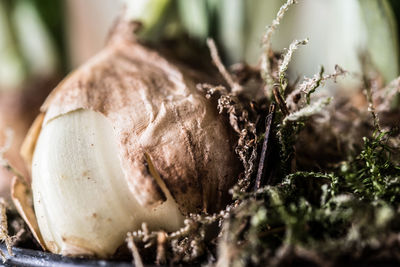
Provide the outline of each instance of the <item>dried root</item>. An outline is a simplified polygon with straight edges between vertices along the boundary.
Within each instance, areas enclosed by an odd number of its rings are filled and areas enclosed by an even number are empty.
[[[133,264],[134,262],[134,266],[143,267],[144,265],[139,252],[138,248],[136,247],[134,239],[131,233],[129,233],[128,232],[126,241],[129,249],[131,250],[133,259],[134,259]]]
[[[213,39],[208,39],[207,42],[213,62],[218,69],[220,73],[228,84],[230,86],[232,94],[235,95],[239,94],[243,89],[241,85],[237,83],[226,69],[221,60],[218,52],[217,48]]]

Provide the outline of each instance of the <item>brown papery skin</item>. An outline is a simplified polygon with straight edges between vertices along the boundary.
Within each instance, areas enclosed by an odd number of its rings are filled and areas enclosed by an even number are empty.
[[[218,114],[215,105],[204,97],[196,88],[197,81],[190,70],[180,67],[137,42],[128,23],[119,23],[107,46],[97,55],[65,79],[51,94],[41,108],[45,116],[43,127],[51,120],[75,110],[86,109],[100,112],[111,121],[118,139],[121,164],[130,189],[142,206],[155,206],[167,199],[155,178],[150,174],[147,154],[159,175],[178,204],[183,215],[193,212],[213,212],[218,210],[230,200],[228,190],[233,186],[241,169],[241,165],[238,160],[234,151],[235,141],[231,128],[222,115]]]

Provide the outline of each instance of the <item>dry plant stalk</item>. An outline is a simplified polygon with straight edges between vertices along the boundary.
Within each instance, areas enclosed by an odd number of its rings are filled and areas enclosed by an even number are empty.
[[[207,38],[207,44],[209,48],[212,59],[215,65],[218,69],[220,73],[224,78],[230,87],[233,95],[236,95],[243,91],[243,89],[241,85],[235,81],[226,69],[221,60],[216,46],[214,40],[209,38],[208,40]]]

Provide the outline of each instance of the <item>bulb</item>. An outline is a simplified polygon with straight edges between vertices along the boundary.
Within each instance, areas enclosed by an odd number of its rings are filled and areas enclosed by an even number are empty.
[[[110,122],[102,115],[93,111],[80,110],[55,118],[44,125],[37,143],[32,164],[32,187],[34,194],[34,206],[39,226],[46,245],[52,252],[66,254],[93,254],[105,257],[112,255],[117,247],[122,244],[127,232],[133,229],[138,229],[142,222],[147,222],[150,228],[171,231],[178,229],[183,221],[183,217],[170,193],[164,190],[167,200],[155,208],[146,208],[140,205],[130,190],[123,173],[118,154],[118,146],[113,128]]]
[[[218,114],[215,106],[196,89],[196,74],[172,63],[155,52],[134,41],[129,25],[121,22],[106,48],[63,81],[50,95],[42,107],[42,114],[33,125],[23,146],[23,155],[32,171],[32,189],[36,220],[27,219],[28,223],[44,247],[52,252],[75,256],[84,255],[93,255],[103,258],[111,256],[123,242],[127,232],[137,230],[145,221],[152,230],[176,231],[182,224],[184,216],[190,213],[219,211],[229,200],[228,190],[234,185],[241,168],[234,151],[235,138],[225,118]],[[23,206],[21,213],[25,213],[24,219],[33,217],[25,200],[17,200],[13,199],[17,206]]]

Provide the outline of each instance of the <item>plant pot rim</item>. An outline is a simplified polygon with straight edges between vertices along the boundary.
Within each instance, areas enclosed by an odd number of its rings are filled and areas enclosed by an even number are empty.
[[[131,267],[134,265],[129,262],[120,262],[114,261],[98,260],[83,258],[75,258],[67,257],[56,254],[45,252],[37,250],[15,247],[12,248],[13,256],[10,256],[7,251],[5,244],[0,244],[0,249],[4,254],[6,258],[6,262],[3,263],[4,266],[18,266],[22,267],[51,266],[68,267],[89,266],[99,266],[122,267]]]

